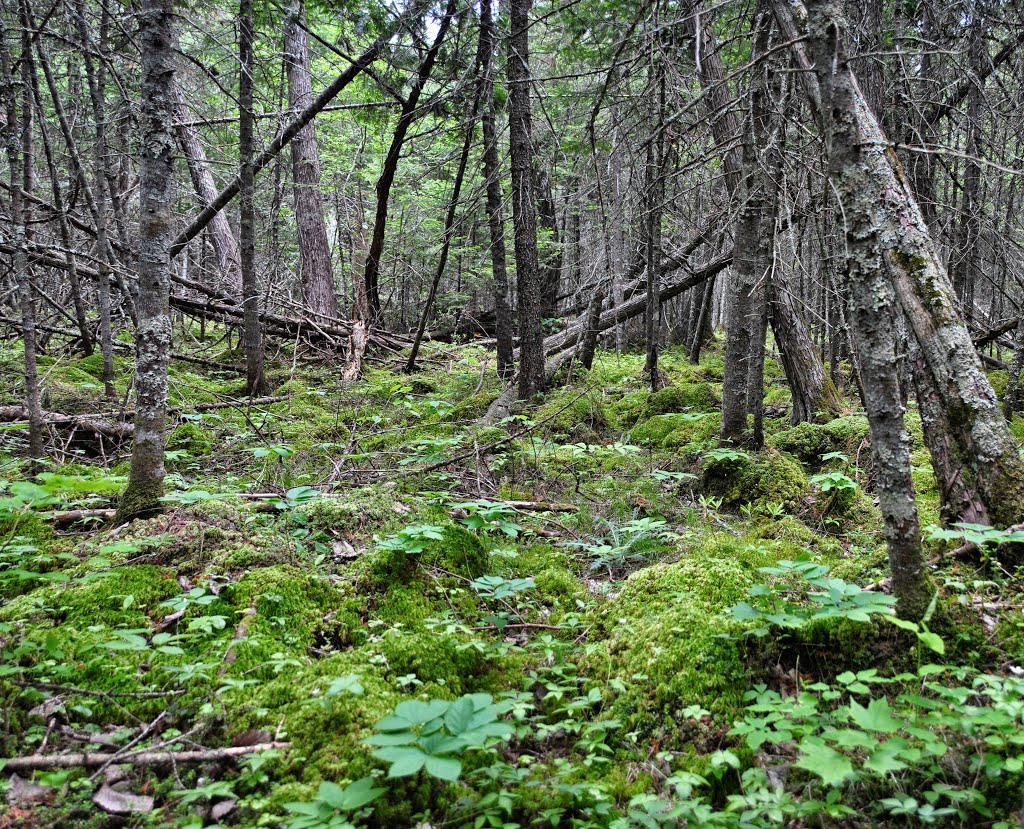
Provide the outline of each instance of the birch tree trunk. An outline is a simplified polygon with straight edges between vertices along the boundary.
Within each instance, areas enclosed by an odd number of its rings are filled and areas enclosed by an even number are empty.
[[[172,8],[172,0],[144,0],[138,22],[142,72],[140,114],[140,214],[138,243],[139,317],[136,347],[136,415],[129,481],[118,508],[117,520],[125,520],[159,510],[164,488],[165,427],[168,384],[167,371],[171,348],[171,322],[169,306],[170,274],[169,248],[173,237],[173,214],[174,180]]]

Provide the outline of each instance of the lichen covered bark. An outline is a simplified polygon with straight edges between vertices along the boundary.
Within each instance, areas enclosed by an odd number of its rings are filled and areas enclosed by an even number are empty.
[[[171,323],[169,307],[170,264],[169,248],[172,237],[172,203],[174,192],[173,157],[174,152],[171,30],[172,0],[145,0],[140,17],[140,36],[142,59],[141,109],[140,214],[138,249],[139,321],[136,336],[136,418],[129,481],[118,509],[118,520],[126,520],[159,510],[164,486],[164,460],[165,428],[168,382],[167,371],[171,345]]]
[[[894,591],[902,617],[914,619],[922,617],[934,593],[925,570],[910,462],[910,441],[904,422],[904,410],[896,365],[898,299],[889,265],[895,241],[889,233],[888,213],[899,208],[901,198],[884,179],[889,166],[878,154],[882,148],[864,143],[863,124],[875,118],[867,109],[852,73],[844,67],[833,73],[833,56],[838,53],[838,7],[833,0],[813,0],[809,7],[808,34],[820,92],[821,116],[829,152],[829,178],[842,205],[847,244],[845,285],[851,334],[863,383],[863,400],[869,421],[876,486],[888,549]]]

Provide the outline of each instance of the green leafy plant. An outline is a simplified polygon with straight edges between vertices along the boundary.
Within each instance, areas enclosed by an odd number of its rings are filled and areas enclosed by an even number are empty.
[[[509,537],[516,538],[524,530],[520,525],[510,520],[509,516],[515,514],[516,510],[507,503],[483,500],[461,502],[452,505],[453,509],[463,510],[468,513],[466,517],[459,519],[459,523],[473,530],[487,532],[497,530]]]
[[[367,743],[377,747],[372,755],[390,764],[388,777],[393,778],[411,775],[423,770],[429,775],[447,781],[456,781],[462,773],[462,765],[458,757],[467,750],[486,748],[512,735],[512,725],[499,719],[511,709],[511,703],[505,701],[496,703],[489,694],[470,694],[453,701],[434,699],[424,701],[412,700],[399,703],[393,714],[379,721]]]
[[[377,547],[382,550],[400,551],[412,555],[422,553],[431,542],[443,540],[444,536],[444,529],[436,525],[422,524],[424,525],[409,525],[398,532],[383,539],[375,536]]]
[[[356,825],[373,813],[367,806],[381,796],[387,790],[382,787],[376,787],[372,777],[364,777],[343,788],[335,783],[327,781],[321,783],[316,797],[310,802],[293,802],[285,804],[285,809],[294,816],[285,821],[287,829],[355,829]]]

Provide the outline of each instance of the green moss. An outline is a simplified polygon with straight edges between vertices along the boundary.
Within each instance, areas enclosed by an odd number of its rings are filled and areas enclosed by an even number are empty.
[[[612,713],[638,725],[655,725],[662,717],[681,718],[685,707],[698,704],[727,721],[740,707],[748,680],[736,641],[718,635],[729,631],[733,624],[723,613],[729,607],[744,598],[756,572],[739,560],[706,557],[702,554],[673,564],[653,565],[629,577],[621,593],[609,606],[602,621],[608,635],[607,654],[615,674],[628,684],[629,690],[618,699]]]
[[[575,608],[577,599],[585,593],[585,589],[578,578],[569,569],[562,567],[549,567],[537,573],[534,577],[536,587],[533,595],[543,604],[564,609]]]
[[[686,447],[692,444],[701,446],[718,428],[719,416],[710,414],[697,417],[686,413],[657,414],[642,422],[631,431],[630,438],[634,443],[664,448]]]
[[[1024,446],[1024,416],[1017,414],[1013,416],[1010,422],[1009,427],[1011,434],[1020,445]]]
[[[807,478],[800,464],[787,455],[776,452],[767,451],[759,455],[720,459],[706,458],[701,465],[701,491],[716,497],[721,497],[726,505],[749,503],[759,504],[780,503],[791,512],[800,507],[807,485]]]
[[[831,452],[842,452],[853,460],[859,457],[861,464],[865,466],[868,453],[861,451],[864,444],[868,439],[868,424],[866,418],[858,416],[850,416],[835,419],[825,424],[803,423],[772,435],[767,441],[770,446],[793,455],[816,470],[822,466],[822,456]]]
[[[363,533],[371,529],[379,531],[386,526],[398,523],[403,518],[396,510],[397,500],[394,492],[377,487],[360,487],[346,490],[341,497],[326,497],[313,500],[299,510],[310,529],[334,534]]]
[[[209,453],[215,444],[209,430],[201,427],[195,423],[185,423],[177,427],[168,435],[167,448],[173,451],[183,451],[193,458]]]
[[[574,388],[567,387],[546,395],[543,404],[531,415],[534,421],[544,421],[543,431],[549,434],[575,440],[584,440],[592,438],[608,425],[604,409],[604,403],[599,392],[591,391],[582,394]]]
[[[439,567],[464,577],[475,578],[487,572],[489,563],[488,555],[480,541],[472,532],[458,524],[451,524],[444,528],[444,539],[430,543],[419,557],[420,563],[427,567]]]
[[[268,675],[267,663],[276,653],[305,655],[327,614],[341,603],[341,596],[326,579],[318,579],[287,565],[257,569],[247,574],[229,588],[225,595],[237,618],[231,620],[232,625],[245,614],[250,614],[245,638],[236,645],[236,665],[246,669],[260,669],[263,676]]]
[[[441,689],[445,695],[458,696],[465,693],[494,689],[494,673],[492,667],[476,648],[468,647],[460,639],[431,631],[421,632],[390,631],[376,647],[385,659],[389,674],[395,677],[413,675],[424,683],[431,683]]]
[[[73,625],[105,624],[111,626],[147,626],[151,617],[159,614],[158,604],[182,593],[173,572],[165,568],[148,565],[132,565],[95,573],[60,586],[43,586],[0,609],[0,619],[11,621],[33,615],[33,608],[48,607],[63,622]]]

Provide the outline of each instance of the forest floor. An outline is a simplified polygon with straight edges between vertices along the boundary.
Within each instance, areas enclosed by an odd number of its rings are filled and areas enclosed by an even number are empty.
[[[976,541],[975,554],[944,559],[934,570],[941,596],[929,621],[913,630],[892,622],[892,599],[876,584],[888,575],[885,546],[873,497],[866,420],[854,411],[829,423],[788,426],[788,390],[777,361],[767,363],[767,448],[757,453],[717,448],[723,360],[713,349],[697,366],[671,350],[661,360],[669,386],[653,395],[643,387],[643,356],[610,354],[505,421],[486,425],[481,418],[501,388],[488,355],[478,348],[430,348],[413,376],[373,366],[359,383],[341,386],[337,369],[284,352],[270,363],[273,402],[210,408],[239,394],[239,374],[173,363],[167,513],[113,529],[104,520],[127,476],[126,446],[55,426],[55,458],[35,477],[19,458],[21,429],[0,430],[0,625],[4,826],[532,827],[1019,825],[1024,773],[1024,578],[998,533],[974,528],[925,532],[930,558]],[[116,417],[118,407],[102,404],[98,358],[44,358],[48,411]],[[913,460],[923,526],[938,524],[938,497],[916,414],[910,413]],[[19,353],[0,351],[0,372],[17,377]],[[132,363],[118,358],[118,393],[126,397]]]

